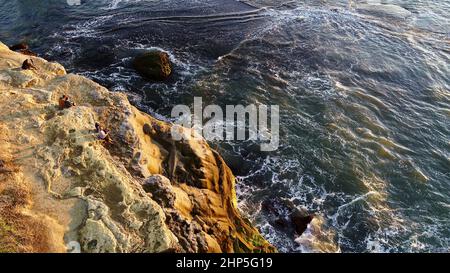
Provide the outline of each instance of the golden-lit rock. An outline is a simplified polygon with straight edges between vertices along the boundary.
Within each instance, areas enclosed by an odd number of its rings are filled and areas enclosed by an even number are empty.
[[[66,246],[80,244],[82,252],[271,252],[276,251],[246,219],[240,215],[236,206],[235,179],[232,173],[219,154],[210,148],[205,139],[193,139],[186,141],[176,141],[171,138],[171,125],[139,111],[129,103],[124,93],[112,92],[86,78],[66,73],[62,66],[36,57],[31,57],[12,51],[0,42],[0,158],[4,172],[0,172],[0,179],[5,182],[0,184],[0,233],[7,228],[18,229],[17,237],[10,236],[5,244],[12,247],[0,250],[8,252],[64,252]],[[108,145],[100,142],[95,132],[96,121],[109,130],[113,143]],[[77,106],[62,110],[58,110],[58,99],[64,94],[68,96]],[[18,228],[15,224],[21,222],[40,229],[41,238],[32,237],[33,231]],[[27,57],[32,59],[35,69],[22,70],[21,65]],[[12,200],[14,196],[18,201],[3,204],[1,200]],[[24,246],[14,248],[20,240]]]

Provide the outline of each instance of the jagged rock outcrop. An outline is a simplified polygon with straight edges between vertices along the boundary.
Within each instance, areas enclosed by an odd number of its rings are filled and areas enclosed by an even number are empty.
[[[293,202],[288,199],[280,198],[276,199],[265,200],[262,204],[262,208],[268,216],[269,222],[270,224],[279,228],[286,233],[289,237],[299,236],[303,234],[311,222],[314,218],[314,214],[308,213],[309,212],[305,209],[297,207]]]
[[[158,81],[162,81],[167,79],[171,75],[172,71],[172,67],[169,56],[166,52],[161,51],[157,50],[153,50],[142,54],[136,57],[133,61],[133,66],[136,71],[142,76],[152,80]]]
[[[83,252],[269,252],[276,251],[237,210],[233,175],[221,157],[202,139],[175,141],[171,138],[170,125],[139,111],[129,103],[125,94],[112,92],[83,77],[66,73],[61,65],[12,51],[0,42],[0,158],[3,170],[14,168],[14,172],[0,172],[0,244],[6,229],[10,240],[17,240],[27,245],[22,249],[8,249],[4,251],[48,252],[65,251],[65,246],[79,243]],[[14,228],[21,218],[39,227],[41,234],[48,234],[37,240],[26,240],[27,233],[22,234],[19,229],[15,235],[8,231]],[[95,121],[110,130],[113,142],[110,146],[100,142],[95,132]],[[57,108],[58,98],[64,94],[68,95],[78,106],[62,110]],[[34,68],[23,70],[20,65],[28,58],[32,58]],[[19,202],[10,201],[22,190],[28,194],[18,198]],[[2,217],[13,212],[15,217]]]

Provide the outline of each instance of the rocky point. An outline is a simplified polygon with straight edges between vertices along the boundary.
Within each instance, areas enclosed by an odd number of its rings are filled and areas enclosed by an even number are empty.
[[[0,42],[0,252],[66,252],[68,244],[79,243],[82,252],[274,252],[275,250],[237,209],[234,176],[220,155],[210,147],[205,140],[175,141],[170,137],[170,125],[138,110],[130,104],[125,94],[117,92],[111,92],[87,78],[67,73],[61,65],[36,57],[12,51]],[[96,121],[108,128],[113,142],[107,146],[98,139],[95,130]],[[77,106],[62,110],[58,109],[58,99],[64,94],[68,96]],[[33,65],[24,70],[22,66],[28,58]]]

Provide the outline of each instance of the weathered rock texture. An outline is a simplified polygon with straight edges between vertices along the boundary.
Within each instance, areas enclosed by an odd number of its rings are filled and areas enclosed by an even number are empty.
[[[172,67],[169,56],[166,52],[159,51],[155,50],[156,51],[150,51],[136,57],[133,62],[133,66],[138,73],[147,78],[152,80],[161,81],[165,80],[171,75],[172,71]]]
[[[0,239],[1,251],[46,252],[65,252],[67,245],[74,246],[79,242],[83,252],[268,252],[275,251],[237,210],[234,188],[235,178],[221,157],[203,140],[175,141],[171,138],[170,125],[140,112],[130,104],[123,93],[112,92],[83,77],[66,73],[61,65],[12,51],[0,42],[0,161]],[[106,147],[95,138],[94,125],[96,121],[110,129],[114,143]],[[57,107],[57,100],[63,93],[69,96],[78,106],[60,111]],[[28,58],[32,58],[35,69],[22,70],[21,65]]]

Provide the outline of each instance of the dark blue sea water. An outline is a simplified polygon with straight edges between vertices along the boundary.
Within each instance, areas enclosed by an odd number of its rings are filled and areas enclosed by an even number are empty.
[[[307,1],[251,0],[244,2],[229,0],[160,1],[132,0],[126,1],[82,0],[80,6],[69,6],[65,0],[0,0],[0,41],[11,44],[26,40],[32,49],[47,59],[60,62],[71,72],[83,74],[113,90],[127,92],[132,102],[141,109],[164,119],[170,119],[170,110],[176,104],[193,104],[193,96],[202,96],[205,103],[222,105],[259,103],[281,105],[281,142],[278,151],[261,153],[257,144],[251,141],[210,143],[219,150],[238,177],[239,207],[282,252],[340,251],[345,252],[450,252],[450,1],[414,0],[370,1]],[[274,200],[286,198],[318,215],[306,233],[297,238],[270,224],[260,202],[269,199]],[[168,51],[175,65],[175,73],[167,83],[154,83],[143,80],[131,69],[130,60],[140,52],[155,47]]]

